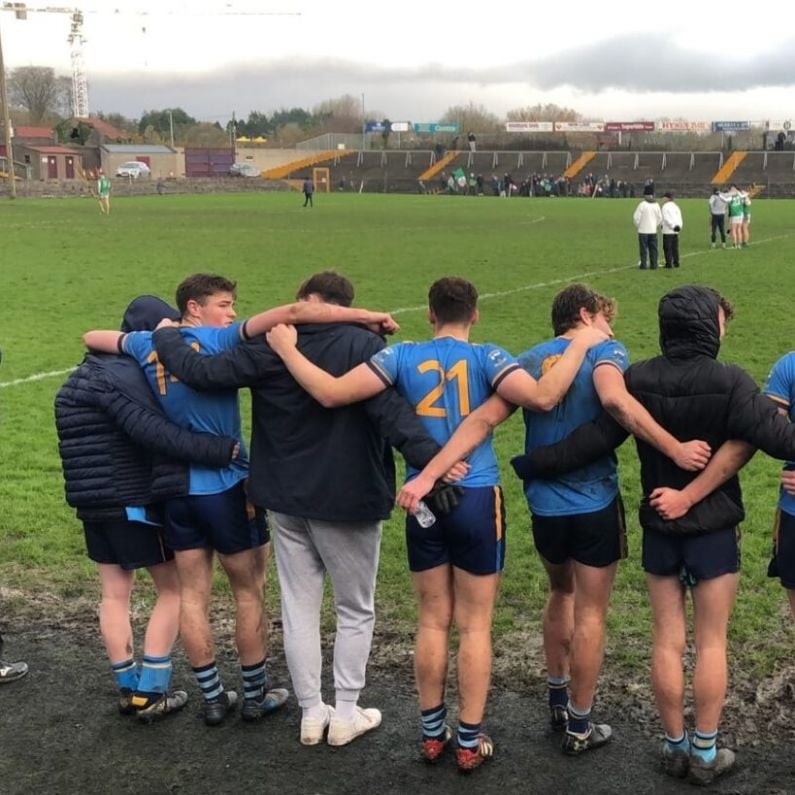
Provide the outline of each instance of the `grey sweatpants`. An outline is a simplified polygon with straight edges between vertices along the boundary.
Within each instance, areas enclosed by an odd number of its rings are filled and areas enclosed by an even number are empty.
[[[273,536],[281,596],[285,654],[296,698],[303,709],[321,704],[321,652],[320,621],[325,575],[329,575],[333,589],[337,620],[337,629],[334,650],[334,680],[337,700],[356,701],[365,683],[365,673],[370,651],[374,625],[374,595],[382,529],[380,522],[334,523],[269,512],[270,525]]]

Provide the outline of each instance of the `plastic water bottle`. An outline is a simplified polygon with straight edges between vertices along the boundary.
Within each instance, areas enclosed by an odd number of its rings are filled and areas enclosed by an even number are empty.
[[[436,517],[424,501],[420,501],[414,514],[414,517],[418,523],[422,528],[428,528],[434,525],[436,521]]]

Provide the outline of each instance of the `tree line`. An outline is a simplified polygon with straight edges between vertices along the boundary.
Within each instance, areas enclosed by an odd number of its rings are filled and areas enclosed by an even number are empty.
[[[348,94],[325,100],[310,108],[292,107],[266,112],[253,110],[244,118],[230,118],[224,123],[197,120],[180,107],[144,110],[138,120],[116,112],[100,111],[96,115],[129,136],[131,141],[146,143],[170,143],[172,135],[175,145],[225,145],[236,137],[258,138],[263,137],[276,144],[289,146],[307,138],[328,133],[361,133],[363,121],[372,120],[384,122],[383,144],[388,145],[391,125],[384,111],[369,109],[363,114],[359,99]],[[51,67],[27,66],[13,69],[7,78],[11,118],[15,125],[46,125],[55,127],[64,141],[79,142],[89,131],[69,123],[73,120],[71,78],[57,75]],[[503,130],[505,121],[574,121],[582,118],[576,111],[551,104],[522,107],[510,110],[503,119],[477,103],[451,106],[435,121],[458,124],[463,132],[473,130],[480,134]]]

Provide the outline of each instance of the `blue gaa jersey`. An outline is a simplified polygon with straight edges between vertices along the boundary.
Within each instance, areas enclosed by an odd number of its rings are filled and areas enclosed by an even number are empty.
[[[778,404],[787,411],[790,421],[795,421],[795,352],[790,352],[778,360],[771,370],[764,388],[763,393],[774,400]],[[791,515],[795,515],[795,497],[785,492],[782,487],[780,492],[779,509]],[[788,462],[784,467],[790,470],[795,469],[795,462]]]
[[[170,420],[184,428],[194,431],[235,438],[240,442],[240,454],[225,468],[212,468],[194,464],[190,465],[190,495],[209,495],[224,492],[246,477],[248,470],[248,457],[242,437],[237,389],[207,392],[195,391],[167,372],[158,359],[152,343],[152,332],[130,332],[124,337],[123,346],[125,353],[135,358],[144,371],[151,387]],[[182,326],[180,331],[186,343],[201,353],[211,355],[230,349],[240,342],[240,323],[224,328]]]
[[[431,436],[442,446],[447,442],[463,419],[482,404],[496,389],[505,376],[519,368],[516,360],[501,348],[488,344],[474,344],[448,337],[444,337],[421,343],[402,343],[385,348],[370,359],[369,366],[388,386],[392,386],[415,407],[416,413]],[[467,460],[471,470],[458,484],[468,488],[499,485],[499,469],[490,438],[471,453]],[[413,478],[419,471],[408,466],[407,479]]]
[[[590,349],[564,399],[551,412],[537,412],[525,409],[523,413],[526,429],[525,446],[527,451],[556,443],[580,426],[597,418],[604,411],[593,383],[593,369],[602,364],[615,366],[623,373],[628,365],[627,351],[622,344],[615,341],[606,341]],[[555,480],[533,480],[526,484],[525,493],[531,511],[541,516],[558,516],[594,512],[609,506],[619,491],[615,456],[611,454],[591,464],[563,475]],[[519,365],[538,381],[560,359],[570,343],[568,339],[556,338],[536,346],[519,356]]]

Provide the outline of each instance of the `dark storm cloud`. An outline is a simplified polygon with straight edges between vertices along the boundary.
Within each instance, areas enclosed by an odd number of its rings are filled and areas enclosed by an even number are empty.
[[[311,107],[324,99],[347,93],[357,96],[365,92],[381,108],[423,106],[430,102],[439,110],[468,99],[474,86],[481,89],[517,86],[529,90],[548,90],[568,86],[582,92],[593,93],[611,89],[640,93],[696,94],[793,85],[795,80],[785,65],[791,46],[785,43],[760,55],[745,57],[740,53],[721,53],[712,46],[701,51],[686,50],[672,43],[662,34],[622,36],[571,49],[537,60],[526,60],[487,68],[451,67],[435,62],[397,66],[367,65],[339,59],[261,61],[200,74],[171,76],[143,71],[122,76],[93,75],[91,82],[91,107],[138,117],[144,109],[177,105],[204,119],[231,113],[233,109],[245,115],[250,109],[267,110],[287,106]]]

